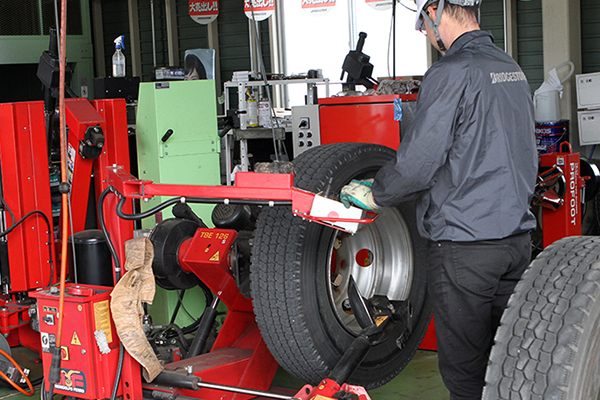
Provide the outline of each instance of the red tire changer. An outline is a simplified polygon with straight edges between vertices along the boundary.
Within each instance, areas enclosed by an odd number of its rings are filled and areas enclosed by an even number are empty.
[[[306,385],[294,397],[267,392],[278,365],[266,347],[254,319],[251,300],[243,296],[237,288],[234,275],[236,230],[230,229],[209,229],[187,224],[186,220],[164,220],[155,230],[164,230],[157,240],[162,241],[155,249],[170,249],[168,254],[176,254],[178,270],[172,276],[195,276],[207,285],[228,308],[227,315],[210,353],[194,355],[192,349],[201,338],[194,338],[187,358],[165,365],[164,370],[150,383],[142,383],[139,366],[129,357],[130,367],[123,368],[117,394],[128,399],[156,398],[162,399],[179,397],[209,399],[224,399],[272,398],[283,399],[326,399],[356,395],[362,400],[370,399],[365,388],[344,384],[372,346],[378,342],[393,319],[387,299],[371,302],[361,297],[355,285],[351,285],[349,296],[358,321],[363,329],[328,377],[315,387]],[[347,209],[339,202],[293,187],[293,174],[238,173],[235,186],[201,186],[156,184],[134,178],[125,168],[116,165],[106,168],[107,182],[114,197],[120,199],[114,213],[102,204],[108,226],[115,228],[141,216],[126,213],[123,208],[128,199],[143,199],[155,196],[178,196],[143,214],[147,216],[174,203],[193,203],[257,204],[264,206],[291,206],[295,216],[355,233],[361,223],[371,223],[378,215],[354,208]],[[78,285],[69,286],[67,304],[74,304],[65,309],[65,337],[72,341],[64,345],[61,369],[62,380],[55,388],[55,393],[89,399],[105,398],[115,380],[111,378],[118,367],[119,341],[112,322],[106,319],[107,288]],[[45,290],[35,294],[40,303],[40,323],[42,339],[52,333],[53,326],[45,323],[58,318],[53,302],[58,300],[57,294]],[[109,353],[100,354],[93,335],[102,326],[110,334]],[[114,246],[122,250],[124,243],[116,242]],[[49,360],[44,359],[44,369],[49,369]],[[72,319],[73,312],[82,316]],[[90,366],[83,370],[82,363]]]

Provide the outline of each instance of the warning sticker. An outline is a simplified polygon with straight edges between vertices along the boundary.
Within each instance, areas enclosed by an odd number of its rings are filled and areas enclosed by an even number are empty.
[[[81,346],[81,343],[76,332],[74,330],[73,335],[71,341],[71,345],[74,345]]]
[[[210,261],[219,261],[220,259],[220,255],[218,250],[209,260]]]
[[[112,333],[110,322],[110,314],[109,301],[105,300],[95,303],[94,304],[94,308],[95,330],[101,330],[105,332],[108,343],[113,342]]]

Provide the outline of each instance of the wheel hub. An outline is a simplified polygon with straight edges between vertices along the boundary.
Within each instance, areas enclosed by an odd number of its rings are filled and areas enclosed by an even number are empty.
[[[354,279],[360,292],[366,299],[376,295],[387,296],[389,300],[406,300],[410,293],[413,271],[413,253],[409,229],[401,214],[394,208],[384,208],[379,211],[380,216],[375,222],[365,225],[354,235],[343,233],[337,233],[332,242],[331,249],[330,269],[328,278],[330,283],[329,288],[330,300],[335,311],[338,319],[346,329],[356,334],[360,332],[360,327],[352,314],[348,299],[348,283],[351,275]]]

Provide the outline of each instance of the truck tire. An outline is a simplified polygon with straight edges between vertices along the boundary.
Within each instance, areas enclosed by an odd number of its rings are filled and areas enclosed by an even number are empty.
[[[520,399],[565,399],[598,399],[600,384],[600,237],[580,236],[564,238],[547,247],[531,264],[516,287],[502,318],[491,353],[483,396],[483,400]]]
[[[350,382],[370,388],[381,386],[397,375],[414,355],[424,335],[431,316],[431,306],[426,294],[425,243],[417,232],[413,205],[403,205],[397,208],[382,208],[378,219],[352,235],[294,216],[290,208],[284,206],[265,208],[261,213],[257,222],[251,260],[251,289],[257,322],[267,346],[280,365],[298,379],[314,384],[325,378],[360,331],[358,324],[347,308],[347,283],[351,273],[363,296],[369,298],[375,294],[387,295],[390,300],[410,300],[413,311],[408,320],[410,335],[397,325],[387,339],[373,347],[352,377]],[[330,184],[330,193],[337,196],[343,186],[353,179],[372,178],[382,165],[394,157],[395,151],[379,145],[356,143],[337,143],[320,146],[303,153],[294,160],[295,186],[317,193],[324,190]]]

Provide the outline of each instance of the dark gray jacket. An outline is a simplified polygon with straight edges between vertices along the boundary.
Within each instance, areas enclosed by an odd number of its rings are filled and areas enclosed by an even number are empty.
[[[374,200],[381,206],[390,206],[417,199],[417,218],[421,235],[432,240],[471,241],[503,238],[535,228],[535,216],[528,210],[536,179],[538,162],[534,134],[535,122],[530,90],[524,74],[514,60],[493,44],[491,34],[484,31],[471,31],[457,38],[444,57],[433,65],[425,74],[418,98],[416,114],[399,147],[396,158],[384,166],[376,175],[373,187]]]

